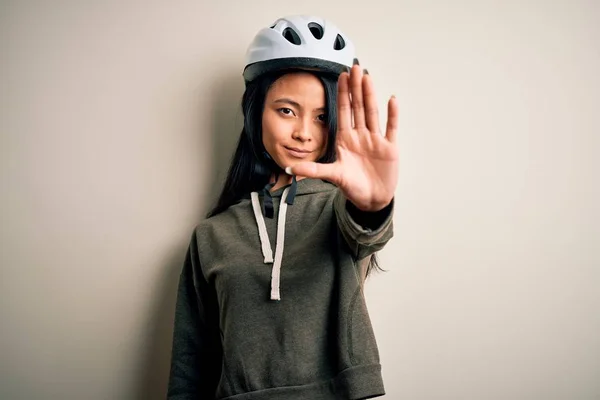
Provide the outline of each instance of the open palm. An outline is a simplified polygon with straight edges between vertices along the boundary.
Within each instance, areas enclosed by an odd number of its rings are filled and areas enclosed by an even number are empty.
[[[385,136],[380,133],[378,108],[372,80],[368,74],[363,75],[359,66],[355,64],[350,73],[341,73],[338,83],[338,129],[336,142],[337,152],[337,161],[330,164],[303,162],[292,167],[292,173],[304,177],[325,179],[337,185],[348,200],[363,211],[378,211],[387,206],[393,198],[398,178],[398,164],[399,154],[396,141],[398,122],[398,110],[397,99],[392,96],[388,103],[388,117]]]

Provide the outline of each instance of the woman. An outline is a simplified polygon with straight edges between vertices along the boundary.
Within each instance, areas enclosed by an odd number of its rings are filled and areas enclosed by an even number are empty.
[[[384,136],[380,134],[377,107],[372,81],[360,68],[351,42],[333,24],[320,18],[295,16],[279,19],[274,25],[259,32],[247,52],[248,62],[244,72],[246,88],[243,98],[244,125],[222,194],[214,210],[194,231],[179,283],[168,399],[227,399],[231,400],[296,399],[365,399],[384,395],[378,350],[362,292],[364,280],[376,265],[375,255],[392,237],[393,198],[398,176],[397,123],[397,102],[393,96],[388,103],[388,120]]]

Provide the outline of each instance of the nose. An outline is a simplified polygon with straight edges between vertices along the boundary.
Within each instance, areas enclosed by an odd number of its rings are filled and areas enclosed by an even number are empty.
[[[301,142],[308,142],[312,140],[312,136],[313,136],[312,132],[310,131],[311,127],[311,124],[306,122],[300,121],[299,121],[294,130],[293,136],[292,134],[293,139],[297,140]]]

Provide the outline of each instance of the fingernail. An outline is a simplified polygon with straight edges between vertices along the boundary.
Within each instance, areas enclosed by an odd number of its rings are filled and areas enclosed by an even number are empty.
[[[358,58],[354,58],[353,63],[353,65],[359,65],[359,61]]]
[[[368,75],[369,73],[367,69],[364,69],[363,73],[364,71],[364,74]]]
[[[288,167],[285,168],[285,173],[289,175],[292,175],[292,168],[288,166]]]

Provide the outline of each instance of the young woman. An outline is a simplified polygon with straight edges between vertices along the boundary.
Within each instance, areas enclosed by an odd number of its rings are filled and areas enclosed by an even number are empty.
[[[168,399],[289,400],[366,399],[384,395],[378,350],[362,291],[365,278],[376,266],[375,255],[392,237],[393,199],[398,177],[397,122],[397,102],[393,96],[388,103],[388,119],[382,135],[372,80],[358,65],[351,41],[332,24],[320,18],[295,16],[279,19],[274,25],[259,32],[250,46],[244,76],[247,86],[243,98],[244,125],[221,196],[208,218],[195,227],[179,283],[175,322]]]

